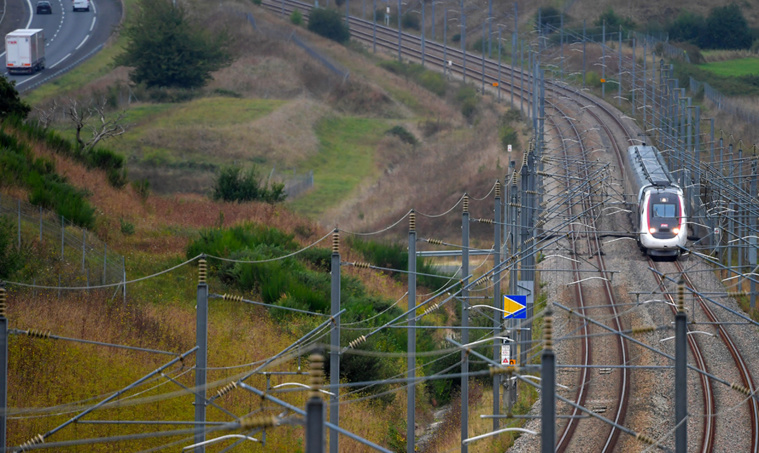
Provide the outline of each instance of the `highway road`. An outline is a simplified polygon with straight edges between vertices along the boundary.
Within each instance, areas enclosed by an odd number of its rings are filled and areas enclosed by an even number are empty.
[[[71,0],[52,0],[53,14],[37,15],[35,11],[36,0],[0,0],[5,6],[0,25],[3,35],[17,28],[40,28],[44,30],[46,41],[46,69],[31,75],[8,75],[5,64],[5,50],[3,46],[0,56],[0,67],[4,76],[16,82],[17,91],[22,92],[30,90],[62,74],[93,54],[100,50],[122,18],[122,3],[118,0],[92,0],[89,12],[79,11],[74,13]]]

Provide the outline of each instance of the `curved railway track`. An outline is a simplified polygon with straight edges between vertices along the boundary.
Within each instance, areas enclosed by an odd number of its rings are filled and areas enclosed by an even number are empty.
[[[526,103],[529,116],[534,81],[532,73],[510,67],[477,55],[465,54],[460,49],[428,40],[422,43],[421,37],[351,16],[349,21],[352,37],[387,52],[395,53],[411,61],[422,62],[438,69],[449,76],[457,76],[481,83],[482,94],[488,91],[500,99],[504,93],[511,95],[511,102],[515,107],[517,98],[521,110]],[[589,152],[584,144],[586,137],[581,133],[565,110],[586,114],[597,127],[597,134],[607,137],[602,148],[609,149],[623,180],[626,176],[622,157],[623,147],[640,140],[633,138],[632,127],[624,124],[618,112],[603,102],[579,90],[560,83],[545,81],[546,102],[567,125],[580,149],[576,152],[583,159],[587,159]],[[594,290],[602,293],[609,311],[606,315],[612,323],[609,327],[612,331],[623,332],[623,325],[615,305],[615,296],[603,256],[602,244],[594,224],[600,213],[596,211],[591,194],[571,202],[566,209],[570,218],[581,215],[587,227],[579,231],[575,225],[565,225],[571,235],[570,248],[578,256],[584,248],[595,260],[595,266],[603,284],[601,288],[590,289],[586,284],[575,284],[575,297],[578,310],[584,314],[588,311],[585,301],[589,292]],[[696,369],[703,371],[698,380],[701,386],[704,416],[699,451],[713,451],[717,442],[717,430],[714,421],[717,405],[712,385],[708,377],[708,359],[700,349],[697,341],[689,336],[689,342]],[[630,361],[628,347],[622,335],[615,335],[615,363],[621,365],[613,421],[620,426],[624,424],[630,396],[630,369],[626,366]],[[585,324],[580,356],[585,367],[578,379],[574,401],[581,406],[586,404],[593,381],[588,368],[599,354],[594,350]],[[719,334],[731,355],[745,387],[754,392],[756,388],[748,365],[724,327],[715,324]],[[572,451],[574,435],[583,422],[577,409],[573,409],[557,440],[556,451]],[[307,17],[312,5],[290,0],[278,2],[264,0],[263,5],[275,12],[287,15],[297,8]],[[747,404],[751,422],[751,451],[759,453],[759,405],[754,398],[749,398]],[[604,436],[605,440],[598,451],[614,451],[621,432],[611,425]],[[572,263],[575,282],[582,280],[587,269],[581,269],[579,263]],[[701,299],[700,305],[712,323],[718,323],[717,318]],[[553,117],[551,123],[555,133],[562,138],[562,129]],[[684,269],[676,262],[677,270],[686,280],[688,286],[693,287]],[[565,184],[569,185],[568,169],[565,169]],[[583,177],[590,178],[585,164]],[[664,287],[664,283],[659,277],[658,284]],[[425,53],[423,61],[421,54],[423,45]],[[568,153],[568,147],[561,152]]]
[[[596,219],[596,206],[592,191],[587,191],[573,191],[580,199],[575,202],[570,202],[567,208],[570,219],[576,219],[580,222],[570,222],[570,246],[574,256],[586,255],[595,257],[597,273],[600,277],[602,301],[597,297],[586,298],[586,294],[598,293],[597,289],[587,288],[593,283],[584,283],[586,274],[580,272],[580,261],[572,260],[573,273],[575,281],[575,303],[583,316],[587,313],[585,299],[591,299],[607,307],[610,315],[611,329],[620,333],[623,329],[622,322],[616,309],[615,295],[611,287],[609,275],[603,257]],[[627,363],[629,354],[626,342],[621,336],[615,336],[616,348],[595,348],[600,363],[620,365],[622,371],[619,377],[615,394],[614,413],[613,421],[619,425],[623,425],[630,396],[629,369],[622,367]],[[557,125],[553,118],[561,118],[572,132],[576,146],[564,146],[563,152],[567,163],[565,170],[567,192],[571,192],[571,184],[568,177],[571,172],[568,163],[572,161],[579,163],[581,177],[587,182],[590,178],[587,159],[587,149],[583,144],[583,136],[558,105],[547,102],[559,115],[547,116],[552,124],[555,132],[563,144],[568,143],[561,128]],[[588,333],[588,328],[586,324],[583,328],[581,355],[583,367],[576,388],[575,404],[585,406],[589,391],[592,387],[591,380],[598,381],[605,378],[592,379],[588,366],[592,364],[591,342]],[[580,409],[573,408],[569,418],[558,437],[556,452],[574,451],[577,446],[573,446],[573,441],[577,428],[585,421],[580,418]],[[614,451],[620,432],[611,425],[598,451],[606,452]],[[576,148],[575,154],[570,155],[569,148]],[[578,226],[586,226],[578,232]],[[578,242],[585,238],[584,245]],[[609,341],[603,338],[595,341]],[[610,372],[609,378],[614,379]]]
[[[707,302],[699,295],[693,281],[680,262],[676,261],[672,264],[676,274],[681,276],[686,287],[694,290],[693,297],[702,312],[713,326],[733,361],[744,387],[748,389],[753,394],[757,389],[748,363],[741,353],[738,347]],[[704,415],[704,433],[700,452],[712,451],[715,445],[716,429],[713,425],[714,416],[717,410],[715,399],[711,390],[711,383],[705,374],[701,374],[700,378],[704,392],[709,387],[710,403],[704,402],[707,411]],[[751,397],[746,399],[746,407],[749,417],[751,430],[750,445],[750,452],[759,452],[759,403],[755,398]],[[668,299],[674,314],[674,299],[667,290],[662,276],[668,274],[662,270],[663,265],[649,258],[649,266],[658,282],[663,293]],[[707,363],[709,359],[704,358],[697,340],[689,334],[688,341],[698,368],[708,373]],[[696,315],[691,313],[691,317]],[[704,399],[708,399],[705,394]]]

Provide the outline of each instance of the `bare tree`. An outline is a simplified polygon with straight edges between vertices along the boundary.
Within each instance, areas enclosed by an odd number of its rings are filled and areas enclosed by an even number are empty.
[[[86,153],[92,150],[100,141],[122,135],[126,132],[126,126],[123,121],[126,115],[124,110],[109,116],[109,114],[106,110],[107,101],[103,96],[98,100],[92,99],[88,102],[84,103],[77,99],[73,98],[69,99],[66,108],[66,114],[73,124],[76,131],[76,141],[81,152]],[[86,132],[89,132],[89,138],[85,138]]]

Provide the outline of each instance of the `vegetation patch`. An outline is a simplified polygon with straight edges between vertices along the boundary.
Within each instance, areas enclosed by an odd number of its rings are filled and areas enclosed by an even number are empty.
[[[721,77],[745,77],[750,76],[759,77],[759,58],[753,57],[755,58],[744,58],[708,63],[699,66]]]
[[[284,190],[284,184],[278,183],[263,182],[255,166],[245,171],[238,167],[230,166],[222,169],[217,178],[213,194],[213,198],[217,200],[242,202],[253,201],[264,201],[270,203],[282,202],[286,197]]]
[[[66,179],[56,173],[54,163],[50,160],[34,157],[28,147],[0,129],[0,177],[5,185],[13,185],[22,187],[28,190],[30,203],[44,208],[53,210],[59,215],[81,227],[90,228],[94,225],[95,217],[95,209],[88,203],[86,193],[69,184]]]
[[[402,126],[395,126],[386,132],[387,135],[392,135],[396,136],[405,143],[415,146],[419,143],[415,136]]]
[[[382,137],[387,127],[386,121],[366,118],[340,117],[330,117],[322,120],[316,127],[316,132],[320,142],[319,153],[300,164],[303,169],[314,169],[314,189],[289,204],[295,211],[310,217],[316,217],[330,207],[347,198],[348,194],[361,184],[376,177],[376,168],[374,164],[375,143]]]

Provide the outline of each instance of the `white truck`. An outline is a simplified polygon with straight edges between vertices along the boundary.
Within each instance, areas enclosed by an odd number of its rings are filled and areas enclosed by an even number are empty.
[[[45,41],[43,29],[18,29],[11,32],[6,35],[6,67],[9,74],[22,73],[27,73],[32,74],[45,68]]]

